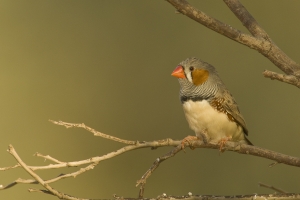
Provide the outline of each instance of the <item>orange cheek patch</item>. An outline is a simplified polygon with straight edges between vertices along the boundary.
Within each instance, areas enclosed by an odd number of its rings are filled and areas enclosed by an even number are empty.
[[[192,76],[193,84],[197,86],[202,84],[203,83],[207,80],[209,76],[209,72],[207,70],[201,69],[196,69],[192,72]]]

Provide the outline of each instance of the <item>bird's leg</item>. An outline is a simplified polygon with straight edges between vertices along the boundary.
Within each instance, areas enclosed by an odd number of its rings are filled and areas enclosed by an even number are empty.
[[[184,144],[186,141],[190,146],[190,147],[193,151],[195,148],[191,146],[191,141],[196,140],[201,140],[202,138],[203,143],[206,144],[208,143],[207,129],[203,129],[205,130],[200,131],[202,132],[196,133],[196,136],[188,136],[183,139],[181,143],[181,146],[183,150],[185,145]]]
[[[221,146],[220,147],[219,151],[221,152],[224,152],[223,148],[222,150],[223,146],[227,143],[226,142],[231,140],[232,138],[232,136],[228,136],[228,137],[223,138],[217,143]]]
[[[208,135],[207,134],[208,131],[206,130],[208,129],[204,129],[200,132],[196,133],[196,135],[198,138],[202,138],[203,143],[206,144],[208,143],[209,139]]]

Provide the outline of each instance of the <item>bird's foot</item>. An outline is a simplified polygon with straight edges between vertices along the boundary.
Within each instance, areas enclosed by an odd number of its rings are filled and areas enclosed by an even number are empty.
[[[217,143],[221,146],[220,147],[219,151],[223,153],[225,150],[223,150],[223,146],[227,143],[226,142],[231,140],[233,138],[230,136],[228,137],[223,138]]]
[[[185,147],[185,143],[188,143],[190,147],[190,149],[194,150],[196,148],[190,145],[193,144],[191,142],[196,140],[200,140],[199,139],[197,136],[188,136],[184,138],[181,142],[181,149],[184,149]]]

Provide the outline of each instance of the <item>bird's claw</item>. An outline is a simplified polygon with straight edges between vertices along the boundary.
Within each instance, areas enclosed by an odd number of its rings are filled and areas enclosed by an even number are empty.
[[[181,142],[181,149],[184,149],[185,147],[185,143],[188,143],[190,148],[190,149],[194,150],[196,148],[190,145],[192,144],[191,141],[195,140],[199,140],[199,138],[195,136],[188,136],[184,138]]]
[[[218,143],[220,146],[219,151],[223,153],[225,150],[223,148],[227,141],[229,141],[233,138],[230,136],[228,137],[222,138]]]

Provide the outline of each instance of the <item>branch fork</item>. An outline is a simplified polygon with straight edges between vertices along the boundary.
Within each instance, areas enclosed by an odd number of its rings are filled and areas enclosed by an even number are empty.
[[[146,181],[154,172],[162,162],[174,156],[183,149],[181,140],[173,140],[169,138],[155,141],[142,141],[144,142],[126,140],[105,134],[95,134],[97,131],[83,124],[79,124],[49,120],[54,124],[67,127],[68,128],[72,127],[83,128],[96,136],[122,143],[126,145],[118,150],[107,154],[106,155],[94,157],[79,161],[67,162],[61,161],[48,155],[44,155],[40,153],[36,153],[33,155],[52,162],[53,164],[42,166],[29,166],[21,159],[12,145],[9,145],[8,152],[16,159],[17,163],[13,166],[0,168],[0,171],[10,170],[21,167],[34,179],[22,179],[20,178],[7,185],[1,185],[0,190],[8,189],[18,184],[40,184],[46,189],[42,190],[30,188],[29,192],[42,192],[46,194],[54,195],[61,199],[68,199],[75,200],[82,199],[65,194],[51,187],[49,184],[65,178],[75,177],[95,168],[100,162],[114,157],[135,149],[146,148],[155,149],[159,147],[173,146],[173,149],[155,160],[151,166],[137,182],[135,186],[140,186],[139,193],[139,198],[143,198],[144,194]],[[227,141],[223,147],[224,150],[237,152],[237,153],[253,155],[269,159],[275,161],[272,166],[279,163],[300,167],[300,158],[290,156],[279,153],[258,147]],[[47,180],[42,179],[35,171],[40,170],[45,170],[80,166],[82,165],[87,165],[78,170],[67,174],[61,174],[51,179]],[[184,147],[199,148],[210,148],[219,150],[220,146],[219,144],[211,143],[204,143],[200,140],[194,140],[192,141],[184,141]]]
[[[86,200],[84,199],[71,196],[58,191],[50,186],[49,184],[60,180],[64,178],[75,177],[95,168],[100,162],[122,154],[132,150],[143,148],[150,148],[155,149],[159,147],[171,146],[175,147],[171,151],[156,159],[152,165],[137,182],[136,186],[140,186],[139,195],[139,199],[143,198],[146,181],[154,172],[162,162],[174,156],[182,150],[181,140],[176,140],[168,139],[153,141],[132,141],[119,138],[99,132],[89,127],[82,123],[78,124],[58,121],[49,120],[53,123],[68,128],[83,128],[97,136],[124,144],[125,146],[115,151],[102,156],[93,157],[85,160],[69,162],[64,162],[50,156],[37,153],[33,155],[43,158],[54,163],[49,165],[41,166],[29,166],[21,159],[12,145],[9,145],[8,151],[16,160],[18,163],[12,166],[0,168],[0,171],[10,170],[21,167],[34,179],[25,179],[19,178],[7,185],[0,185],[0,190],[8,189],[18,184],[39,184],[43,186],[44,190],[30,188],[29,192],[40,192],[53,195],[61,199],[78,200]],[[300,87],[300,65],[287,56],[271,39],[266,32],[238,0],[223,0],[224,2],[248,30],[250,34],[245,33],[231,26],[211,17],[190,5],[186,0],[166,0],[175,7],[177,11],[205,26],[233,40],[256,50],[266,57],[286,74],[280,74],[266,70],[262,73],[265,77],[277,80]],[[276,162],[269,166],[273,166],[279,163],[300,167],[300,158],[289,156],[262,148],[228,141],[224,146],[225,150],[245,154],[262,157]],[[51,179],[47,180],[42,179],[35,171],[79,166],[84,165],[86,166],[72,173],[66,174],[61,174]],[[300,199],[300,194],[255,195],[227,197],[223,197],[223,199],[233,198],[236,199],[274,199],[275,197],[287,199]],[[205,144],[199,140],[190,142],[193,144],[183,144],[186,146],[190,145],[194,148],[206,148],[219,149],[220,145],[211,143]],[[214,196],[194,196],[190,194],[183,199],[210,199],[221,198]],[[164,194],[158,199],[166,199],[175,198]],[[263,184],[259,184],[264,187],[277,188]],[[127,199],[122,197],[115,196],[115,199]],[[175,197],[179,200],[183,197]]]
[[[228,7],[248,30],[251,35],[250,35],[239,30],[208,15],[189,4],[186,0],[167,0],[171,5],[175,7],[177,11],[216,32],[237,42],[257,51],[263,55],[267,58],[282,71],[286,74],[278,74],[274,72],[270,72],[268,73],[264,72],[263,75],[267,78],[278,80],[295,86],[300,88],[300,65],[287,56],[271,39],[267,33],[258,23],[254,18],[241,3],[239,0],[223,0]]]

